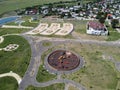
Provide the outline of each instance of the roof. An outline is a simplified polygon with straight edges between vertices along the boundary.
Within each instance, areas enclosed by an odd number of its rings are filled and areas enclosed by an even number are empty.
[[[98,23],[100,22],[93,21],[89,21],[88,23],[89,27],[93,28],[94,29],[104,29],[105,28],[104,24]]]

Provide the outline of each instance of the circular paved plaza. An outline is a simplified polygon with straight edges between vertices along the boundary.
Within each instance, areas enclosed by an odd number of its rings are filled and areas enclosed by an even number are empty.
[[[54,51],[49,55],[47,61],[48,59],[48,64],[55,69],[59,71],[67,71],[72,70],[79,66],[80,62],[80,58],[76,55],[73,53],[69,51],[63,50],[57,50],[55,51]]]

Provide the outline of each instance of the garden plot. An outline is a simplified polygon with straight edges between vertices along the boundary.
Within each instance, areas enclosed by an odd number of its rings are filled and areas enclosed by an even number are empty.
[[[0,52],[1,50],[6,51],[11,51],[15,50],[20,46],[16,44],[10,44],[8,45],[4,48],[0,48]],[[1,35],[0,37],[0,42],[1,44],[4,40],[4,39]]]
[[[72,32],[73,28],[73,24],[69,23],[63,23],[63,27],[57,32],[56,31],[55,35],[65,35],[63,36],[67,35]]]
[[[52,23],[51,26],[44,31],[39,34],[45,35],[49,35],[53,34],[60,29],[60,24],[58,23]]]
[[[7,51],[11,51],[15,50],[20,46],[16,44],[9,44],[9,45],[2,49],[2,50]]]
[[[27,32],[27,34],[37,34],[47,29],[48,28],[48,24],[46,23],[40,23],[36,28],[31,31]]]

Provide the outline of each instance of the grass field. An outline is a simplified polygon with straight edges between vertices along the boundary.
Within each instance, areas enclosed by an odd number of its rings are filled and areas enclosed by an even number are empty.
[[[64,38],[73,38],[71,39],[75,38],[88,39],[93,40],[108,41],[113,41],[118,40],[120,39],[120,35],[119,34],[116,30],[111,28],[112,27],[108,27],[109,33],[109,35],[107,36],[102,36],[90,35],[86,34],[86,25],[88,21],[86,20],[66,20],[68,19],[61,20],[61,19],[57,21],[58,20],[53,20],[52,22],[52,20],[48,18],[48,19],[46,18],[44,19],[40,17],[39,20],[41,20],[37,23],[31,23],[27,20],[31,18],[31,16],[23,16],[23,20],[25,20],[25,23],[21,24],[24,26],[30,26],[34,27],[34,28],[38,26],[39,23],[48,23],[49,25],[54,22],[55,23],[60,23],[62,28],[63,23],[68,22],[73,24],[74,26],[74,31],[72,32],[73,33],[66,36],[62,36],[54,35],[55,34],[51,35],[45,37],[49,37]],[[0,28],[0,35],[8,34],[17,33],[17,34],[19,33],[23,33],[31,30],[29,29],[10,29]],[[37,34],[37,36],[43,36],[44,38],[44,35]],[[13,25],[12,24],[14,25],[14,23],[9,23],[9,25]]]
[[[120,76],[120,72],[117,71],[113,63],[109,61],[109,59],[110,56],[114,58],[115,61],[119,61],[120,63],[120,56],[117,54],[120,54],[120,47],[104,46],[93,44],[85,44],[79,43],[81,44],[77,44],[71,43],[73,44],[68,43],[64,45],[62,44],[60,44],[55,47],[51,48],[53,49],[60,48],[66,48],[67,45],[67,49],[76,52],[78,55],[83,56],[83,57],[85,61],[85,67],[75,72],[70,74],[62,75],[63,78],[66,78],[72,80],[81,84],[87,88],[87,90],[116,90],[117,87],[120,87],[119,85],[120,79],[119,81]],[[109,58],[106,58],[105,61],[102,56],[105,55]],[[52,51],[49,48],[48,52]]]
[[[40,14],[39,16],[38,14],[39,20],[30,22],[29,21],[31,18],[32,17],[35,15],[29,15],[25,16],[23,15],[21,19],[24,21],[26,22],[24,22],[20,25],[25,26],[36,27],[38,25],[41,18]],[[7,23],[7,25],[19,25],[14,22],[9,22],[11,23]],[[34,24],[34,22],[35,22],[35,23]]]
[[[119,40],[120,39],[120,35],[116,30],[111,28],[110,26],[108,27],[109,35],[107,36],[102,36],[90,35],[86,34],[86,25],[88,21],[86,20],[64,20],[64,22],[68,22],[73,24],[74,26],[74,32],[72,33],[73,37],[84,39],[98,40],[103,41],[103,40],[108,41],[112,41]]]
[[[45,47],[51,46],[53,44],[51,42],[47,41],[48,42],[44,42],[41,44]]]
[[[34,3],[33,0],[21,0],[23,1],[19,0],[0,0],[0,14],[2,14],[2,13],[14,10],[23,8],[28,7],[34,6],[37,5],[41,5],[55,2],[64,1],[72,1],[70,0],[34,0]]]
[[[29,31],[29,29],[17,29],[13,28],[15,29],[9,28],[0,28],[0,37],[1,35],[10,34],[18,34],[23,33]]]
[[[31,52],[30,45],[28,43],[23,37],[19,36],[11,35],[13,36],[5,36],[4,38],[4,42],[0,44],[0,48],[4,48],[5,47],[9,44],[18,44],[19,46],[19,48],[17,50],[9,52],[1,51],[0,52],[0,74],[5,73],[12,71],[16,73],[22,77],[23,77],[24,74],[27,69],[27,67],[28,67],[31,56]]]
[[[12,77],[2,77],[4,78],[0,78],[0,90],[17,90],[18,86],[17,81]]]
[[[68,89],[69,90],[80,90],[74,86],[70,85]]]
[[[118,40],[120,39],[120,33],[117,33],[119,32],[114,29],[110,27],[108,28],[109,32],[109,35],[107,39],[105,40],[109,41],[113,41]]]
[[[64,86],[66,86],[62,83],[58,83],[60,84],[55,84],[50,86],[44,87],[36,87],[30,86],[24,90],[64,90]]]
[[[47,70],[43,68],[43,66],[42,64],[39,68],[36,79],[37,79],[38,82],[47,82],[48,81],[56,78],[56,75],[50,74],[50,73],[46,71]]]
[[[120,47],[115,47],[103,46],[88,44],[89,45],[85,44],[80,44],[82,45],[77,46],[79,45],[71,45],[69,48],[77,53],[82,56],[83,56],[86,62],[85,65],[85,67],[78,71],[69,75],[65,75],[66,78],[70,79],[82,84],[83,85],[89,90],[115,90],[117,86],[117,84],[119,81],[118,77],[120,77],[120,73],[117,73],[117,72],[113,64],[114,63],[112,63],[108,61],[104,61],[102,57],[102,56],[104,53],[109,55],[111,56],[117,53],[119,53],[120,54],[119,50],[120,48]],[[120,60],[120,56],[119,59],[117,60]],[[111,50],[115,49],[114,50],[114,51]]]

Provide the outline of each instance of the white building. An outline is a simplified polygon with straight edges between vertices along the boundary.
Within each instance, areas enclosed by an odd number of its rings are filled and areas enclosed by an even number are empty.
[[[87,27],[86,32],[87,34],[98,35],[108,35],[108,31],[105,25],[95,21],[90,21],[87,23]]]

